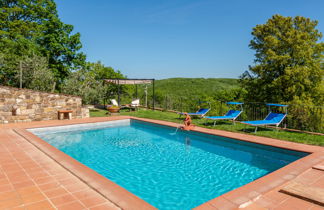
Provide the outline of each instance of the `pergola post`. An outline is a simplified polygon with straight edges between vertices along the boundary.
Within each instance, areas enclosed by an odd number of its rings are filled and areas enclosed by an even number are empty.
[[[136,88],[136,99],[138,99],[138,86],[139,85],[135,84]]]
[[[153,79],[153,111],[155,108],[155,79]]]
[[[120,107],[120,89],[119,78],[118,81],[118,104]]]

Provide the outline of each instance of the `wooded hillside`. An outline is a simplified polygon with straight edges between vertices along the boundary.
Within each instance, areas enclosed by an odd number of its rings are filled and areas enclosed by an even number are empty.
[[[211,96],[215,95],[215,93],[223,90],[227,90],[239,87],[238,80],[239,79],[217,78],[168,78],[170,79],[156,80],[156,87],[157,91],[163,94],[183,96],[200,96],[204,95]]]

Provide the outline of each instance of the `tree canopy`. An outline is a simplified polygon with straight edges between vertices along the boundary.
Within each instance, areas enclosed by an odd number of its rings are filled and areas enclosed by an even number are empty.
[[[48,62],[48,67],[55,77],[56,82],[61,83],[69,74],[72,69],[78,69],[85,64],[85,55],[79,51],[82,47],[79,33],[72,34],[73,26],[64,23],[60,20],[56,8],[56,3],[52,0],[1,0],[0,5],[0,47],[3,61],[0,67],[0,80],[2,84],[16,86],[18,81],[14,78],[17,72],[19,61],[25,59],[25,57],[41,56],[46,58]]]
[[[83,100],[83,103],[88,104],[97,104],[102,103],[109,97],[114,97],[117,93],[117,85],[104,83],[103,79],[112,78],[125,78],[125,76],[118,71],[115,71],[113,68],[104,66],[101,62],[92,63],[88,62],[85,67],[77,71],[71,73],[70,77],[63,82],[62,87],[62,92],[70,94],[75,95],[81,96]],[[125,92],[125,86],[121,86],[121,91]]]
[[[255,65],[249,67],[249,71],[242,75],[241,81],[243,85],[247,90],[247,100],[251,101],[270,102],[295,102],[311,104],[318,104],[323,103],[324,90],[323,85],[323,80],[324,72],[323,63],[324,43],[320,41],[323,35],[316,28],[318,22],[304,17],[286,17],[279,15],[275,15],[265,23],[254,27],[252,32],[253,38],[250,43],[249,47],[255,51]]]

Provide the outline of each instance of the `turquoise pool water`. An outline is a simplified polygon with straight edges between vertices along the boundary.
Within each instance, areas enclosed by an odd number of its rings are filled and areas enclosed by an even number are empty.
[[[207,201],[259,178],[292,162],[308,154],[297,152],[261,145],[244,142],[222,137],[191,132],[180,131],[175,134],[175,129],[134,120],[115,125],[87,128],[86,125],[72,129],[37,130],[31,131],[52,145],[126,189],[159,209],[191,209]]]

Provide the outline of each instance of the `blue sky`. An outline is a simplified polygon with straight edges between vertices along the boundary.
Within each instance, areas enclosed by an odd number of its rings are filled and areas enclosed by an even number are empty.
[[[319,21],[318,29],[324,33],[324,0],[318,0],[231,0],[224,1],[212,0],[83,0],[56,0],[60,18],[63,22],[74,25],[76,32],[80,32],[83,45],[82,51],[86,53],[88,61],[100,61],[106,65],[118,69],[130,78],[155,78],[159,79],[174,77],[237,78],[253,63],[254,53],[248,46],[252,37],[251,32],[253,27],[258,24],[262,24],[274,14],[280,14],[286,16],[294,16],[299,15],[315,19]]]

